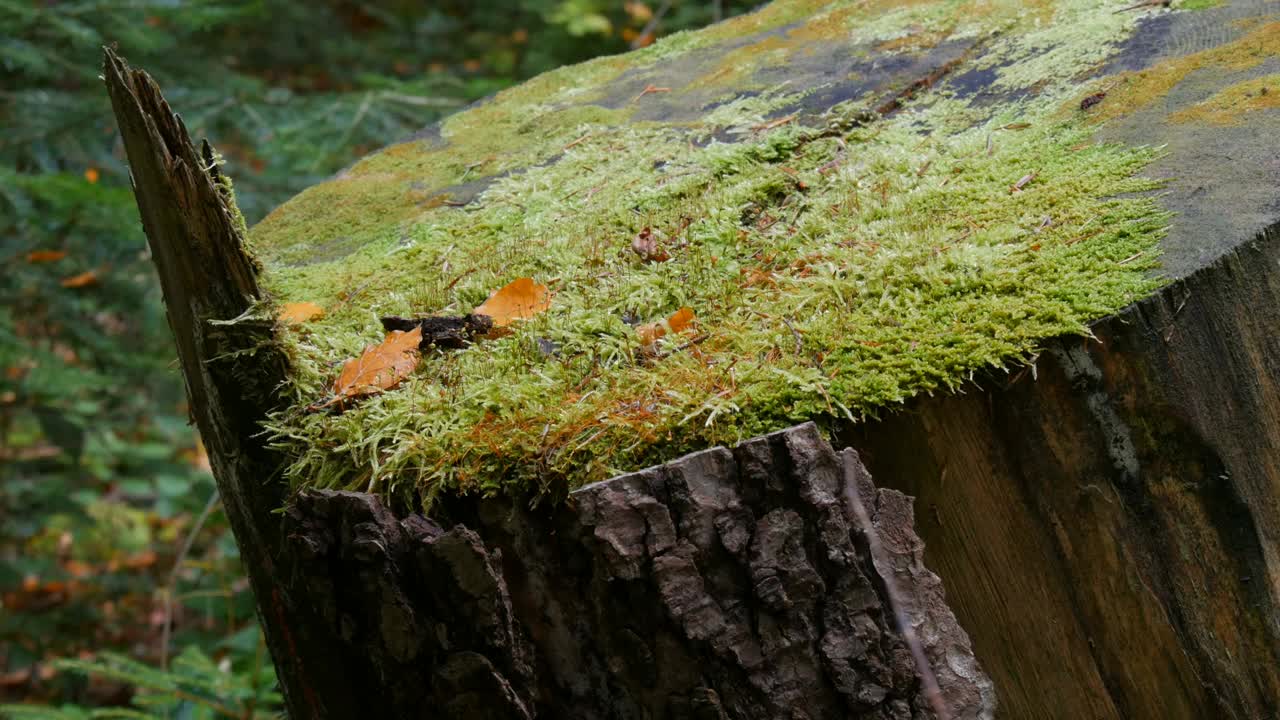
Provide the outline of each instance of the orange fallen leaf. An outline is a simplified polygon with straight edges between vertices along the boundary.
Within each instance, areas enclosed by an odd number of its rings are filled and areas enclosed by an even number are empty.
[[[60,283],[62,287],[69,288],[82,288],[96,284],[98,281],[97,273],[93,269],[79,274],[65,278]]]
[[[145,569],[155,564],[157,560],[157,555],[154,551],[148,550],[127,556],[123,561],[124,567],[135,570]]]
[[[278,316],[279,320],[292,325],[301,324],[324,315],[324,308],[312,302],[296,302],[283,305]]]
[[[516,320],[529,318],[548,309],[550,305],[550,295],[547,286],[535,282],[531,277],[521,277],[495,292],[483,303],[473,310],[474,314],[490,316],[495,327],[504,327]]]
[[[27,262],[34,264],[55,262],[64,258],[67,256],[67,252],[62,250],[37,250],[28,253],[26,257]]]
[[[333,386],[334,397],[318,407],[326,407],[349,399],[390,389],[397,385],[415,369],[420,359],[419,346],[422,335],[421,327],[415,327],[412,331],[390,331],[382,343],[365,348],[360,357],[349,360],[344,365]]]
[[[90,564],[80,561],[72,559],[63,563],[63,569],[74,578],[81,579],[91,576],[95,573],[95,568]]]
[[[688,307],[682,307],[663,321],[641,325],[636,330],[641,343],[646,346],[652,345],[668,333],[679,333],[691,327],[695,317],[693,310]]]
[[[743,268],[740,272],[744,278],[743,286],[748,287],[776,287],[777,283],[772,272],[767,271],[756,268]]]
[[[28,682],[31,676],[31,668],[22,668],[4,674],[0,674],[0,688],[20,687]]]

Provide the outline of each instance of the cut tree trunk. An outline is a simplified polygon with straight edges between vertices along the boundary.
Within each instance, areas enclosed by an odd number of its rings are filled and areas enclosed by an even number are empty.
[[[732,451],[720,448],[577,490],[564,506],[533,511],[500,500],[452,499],[434,516],[396,515],[372,494],[312,491],[293,499],[283,519],[273,511],[285,505],[284,486],[269,481],[283,460],[263,445],[257,423],[274,408],[287,363],[272,342],[272,321],[253,318],[262,298],[233,204],[206,142],[200,155],[153,82],[107,49],[104,73],[129,157],[139,208],[160,277],[197,425],[208,446],[222,501],[235,533],[291,717],[304,718],[780,718],[991,718],[995,695],[944,599],[940,581],[922,565],[908,497],[876,489],[852,450],[838,456],[811,424],[748,442]]]
[[[809,424],[584,487],[556,507],[507,498],[446,497],[427,518],[360,493],[311,491],[290,498],[272,479],[287,460],[264,447],[258,428],[288,371],[267,317],[256,319],[257,276],[209,149],[199,154],[151,82],[108,52],[105,75],[132,166],[139,206],[160,274],[193,408],[244,558],[290,714],[296,718],[413,717],[478,718],[932,718],[930,679],[952,717],[1001,719],[1168,720],[1280,718],[1280,244],[1277,86],[1276,3],[1237,0],[1198,13],[1129,8],[1143,17],[1121,43],[1082,50],[1097,62],[1076,80],[1105,88],[1066,109],[1109,116],[1099,138],[1166,147],[1148,173],[1168,181],[1159,203],[1177,214],[1160,248],[1172,285],[1092,327],[1093,338],[1051,339],[1033,367],[1011,376],[977,378],[963,393],[910,399],[902,411],[837,428],[835,452]],[[726,37],[720,45],[657,58],[574,100],[676,128],[715,108],[702,79],[732,72],[749,47],[765,58],[797,38],[808,44],[784,65],[755,67],[753,79],[815,89],[776,107],[752,132],[803,121],[828,122],[827,109],[867,97],[883,117],[935,88],[978,109],[1021,103],[1041,91],[1042,77],[1014,88],[982,55],[997,35],[945,35],[879,63],[879,53],[898,44],[843,44],[839,21],[812,28],[799,22]],[[388,173],[415,204],[458,211],[517,169],[429,188]],[[275,248],[269,263],[339,262],[359,247],[350,237],[323,237],[313,246]],[[1019,49],[1063,58],[1085,41],[1073,30],[1061,44],[1040,36]],[[414,141],[436,153],[449,139],[430,129]],[[1106,7],[1091,19],[1098,28],[1122,21]],[[337,181],[376,184],[376,173]]]

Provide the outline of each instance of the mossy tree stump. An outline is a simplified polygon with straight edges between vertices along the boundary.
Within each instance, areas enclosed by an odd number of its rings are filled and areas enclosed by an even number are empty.
[[[106,72],[194,406],[251,579],[292,716],[311,717],[934,717],[933,698],[956,716],[1043,718],[1270,718],[1280,704],[1280,205],[1280,159],[1280,8],[1273,2],[1098,3],[890,2],[813,3],[791,0],[710,29],[539,77],[373,155],[280,208],[244,237],[227,184],[146,80],[108,53]],[[429,347],[401,387],[319,413],[338,364],[380,338],[379,316],[463,315],[519,275],[546,281],[553,294],[548,311],[462,349]],[[637,329],[689,307],[692,329],[650,343]],[[300,326],[273,322],[279,302],[316,302],[327,314]]]

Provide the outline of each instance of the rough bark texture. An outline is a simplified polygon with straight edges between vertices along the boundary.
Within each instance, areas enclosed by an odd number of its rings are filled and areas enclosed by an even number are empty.
[[[920,695],[915,665],[894,626],[882,578],[891,573],[902,593],[903,609],[923,643],[954,718],[990,718],[995,701],[990,686],[944,600],[939,580],[920,563],[922,545],[913,532],[909,497],[875,489],[852,450],[838,456],[810,424],[747,442],[731,451],[720,447],[580,489],[559,510],[529,511],[495,500],[453,502],[444,525],[414,514],[400,520],[370,495],[325,491],[305,493],[289,510],[286,521],[292,554],[305,559],[288,583],[307,590],[348,657],[365,658],[368,664],[349,683],[382,691],[366,698],[366,711],[378,717],[415,717],[476,718],[933,718]],[[855,483],[888,553],[876,564],[841,499],[846,482]]]
[[[1062,340],[1041,356],[1034,373],[983,383],[981,392],[919,400],[900,414],[853,429],[846,435],[883,483],[917,496],[927,561],[947,582],[948,596],[996,685],[1004,716],[1015,719],[1280,718],[1280,362],[1280,225],[1211,266],[1094,328],[1098,341]]]

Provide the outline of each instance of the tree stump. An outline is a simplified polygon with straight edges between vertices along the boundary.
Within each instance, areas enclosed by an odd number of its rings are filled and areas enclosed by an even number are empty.
[[[292,717],[695,718],[1276,718],[1280,700],[1280,238],[1280,164],[1271,138],[1280,135],[1280,27],[1274,2],[1235,0],[1203,9],[1085,2],[1031,5],[847,2],[824,8],[783,0],[749,16],[637,52],[545,75],[375,155],[283,206],[245,238],[211,152],[198,153],[152,83],[107,51],[106,73],[194,408],[245,561]],[[661,371],[696,353],[707,402],[627,437],[622,419],[658,417],[654,398],[611,398],[584,430],[507,422],[526,387],[493,393],[475,423],[423,432],[435,416],[421,411],[372,441],[327,428],[401,415],[306,415],[275,390],[318,387],[316,366],[340,362],[272,323],[272,304],[324,292],[345,315],[316,330],[345,349],[358,328],[408,307],[413,277],[382,282],[383,299],[360,295],[385,272],[431,258],[440,272],[419,302],[466,314],[456,293],[503,259],[538,268],[528,247],[565,249],[554,235],[567,227],[590,236],[580,260],[602,284],[631,271],[662,283],[666,311],[699,279],[751,287],[733,320],[771,341],[737,357],[714,331],[689,336],[651,310],[647,333],[671,335],[628,356],[592,354],[576,390],[553,409],[576,413],[614,368]],[[392,408],[421,389],[458,404],[462,361],[440,349],[431,379],[377,399]],[[517,328],[527,363],[572,364],[583,348]],[[734,395],[752,366],[803,389],[759,399]],[[656,465],[603,479],[601,458],[648,443]],[[413,442],[472,446],[433,464],[403,461]],[[625,348],[635,317],[610,324],[577,307],[598,336]],[[473,267],[454,266],[456,246],[504,228]],[[731,416],[774,431],[737,444]],[[663,269],[702,248],[701,263],[673,280]],[[775,310],[792,292],[818,320]],[[1017,274],[1059,257],[1065,276]],[[813,242],[794,258],[763,241]],[[1003,293],[1027,305],[969,305]],[[509,476],[551,478],[519,491]],[[849,388],[879,395],[864,406]],[[1044,145],[1018,146],[1020,132]]]

